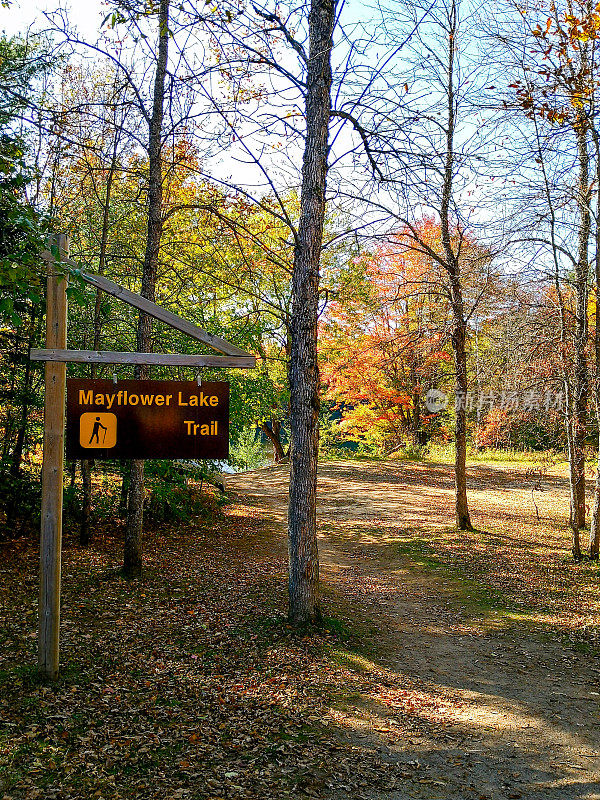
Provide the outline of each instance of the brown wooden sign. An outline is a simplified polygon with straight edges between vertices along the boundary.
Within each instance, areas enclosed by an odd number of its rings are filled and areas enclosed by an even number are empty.
[[[205,344],[224,356],[203,355],[67,350],[67,306],[65,266],[80,269],[80,265],[68,260],[69,238],[62,234],[51,238],[50,248],[42,254],[47,273],[46,348],[30,350],[30,360],[45,362],[44,440],[43,453],[40,556],[40,595],[38,641],[38,658],[41,671],[52,680],[58,678],[59,664],[61,562],[66,363],[133,364],[195,367],[256,368],[255,358],[249,353],[102,276],[78,273],[85,282]],[[70,380],[68,397],[67,457],[80,459],[145,458],[226,458],[228,454],[228,422],[229,388],[225,383],[196,384],[187,382],[127,381],[122,382]]]
[[[66,457],[70,459],[225,459],[229,456],[229,384],[221,382],[198,383],[187,381],[125,380],[67,379],[67,396]]]

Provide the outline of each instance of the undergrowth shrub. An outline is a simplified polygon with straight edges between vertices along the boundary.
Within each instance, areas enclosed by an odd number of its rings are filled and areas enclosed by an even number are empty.
[[[41,498],[41,482],[39,474],[24,469],[17,475],[12,475],[9,469],[0,469],[0,539],[6,539],[18,537],[30,529],[36,531],[39,526]]]

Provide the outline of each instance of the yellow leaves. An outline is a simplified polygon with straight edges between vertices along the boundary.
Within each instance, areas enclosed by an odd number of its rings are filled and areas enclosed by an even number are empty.
[[[531,34],[534,38],[547,40],[552,36],[560,45],[559,50],[562,58],[565,59],[568,48],[577,50],[580,45],[597,38],[600,32],[600,19],[599,6],[597,5],[593,11],[579,15],[570,12],[547,18],[544,26],[539,22],[531,30]],[[526,17],[525,11],[520,12]]]

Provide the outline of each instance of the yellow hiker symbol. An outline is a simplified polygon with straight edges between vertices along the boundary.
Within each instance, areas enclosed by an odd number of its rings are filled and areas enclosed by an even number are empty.
[[[97,449],[99,448],[103,449],[115,447],[117,440],[117,416],[111,413],[101,413],[89,412],[81,415],[80,422],[80,445],[85,448]]]

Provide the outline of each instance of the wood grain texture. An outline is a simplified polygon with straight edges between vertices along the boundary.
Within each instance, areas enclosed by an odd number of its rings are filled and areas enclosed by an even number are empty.
[[[40,587],[39,606],[38,661],[40,669],[50,679],[58,678],[59,658],[60,603],[64,446],[66,364],[59,362],[47,362],[45,369],[45,395],[40,548]],[[62,349],[66,347],[67,319],[66,277],[58,273],[54,259],[45,258],[47,266],[46,344],[51,348]],[[61,255],[68,255],[68,238],[62,234],[55,238]]]
[[[50,348],[48,349],[32,349],[30,358],[35,361],[110,364],[134,364],[164,366],[179,366],[219,368],[255,368],[257,362],[253,356],[224,356],[146,353],[109,351],[70,350],[66,349]]]

